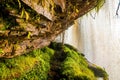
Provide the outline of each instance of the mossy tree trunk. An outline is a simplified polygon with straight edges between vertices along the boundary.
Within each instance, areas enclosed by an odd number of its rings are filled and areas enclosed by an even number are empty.
[[[34,49],[41,48],[50,44],[50,42],[54,40],[57,35],[64,31],[73,24],[75,19],[82,16],[94,8],[99,4],[101,4],[103,0],[0,0],[0,11],[1,9],[0,18],[0,58],[11,58],[28,52],[33,50]]]

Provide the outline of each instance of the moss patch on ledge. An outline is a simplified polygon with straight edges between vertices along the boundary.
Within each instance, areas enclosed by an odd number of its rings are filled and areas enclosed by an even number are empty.
[[[66,80],[96,80],[96,79],[93,72],[88,68],[88,64],[84,57],[80,54],[79,54],[73,50],[69,49],[68,47],[64,47],[64,50],[67,55],[67,56],[63,63],[62,64],[62,74],[66,76],[68,79]]]
[[[51,49],[47,47],[46,47],[42,49],[35,50],[32,52],[26,55],[19,56],[11,59],[0,59],[0,80],[25,80],[23,79],[27,80],[25,79],[30,80],[47,80],[47,73],[50,68],[50,57],[54,54],[54,50]]]
[[[107,73],[101,68],[95,65],[89,65],[93,63],[91,63],[86,60],[86,58],[73,47],[69,45],[64,45],[64,46],[60,43],[53,43],[48,46],[50,47],[41,48],[43,49],[38,49],[33,51],[28,54],[27,54],[10,59],[0,59],[0,80],[97,80],[97,77],[104,77],[104,80],[108,80],[107,75]],[[96,75],[97,72],[99,72],[100,73]]]

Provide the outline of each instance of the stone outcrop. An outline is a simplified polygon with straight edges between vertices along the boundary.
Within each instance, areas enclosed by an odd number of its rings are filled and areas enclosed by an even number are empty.
[[[96,7],[102,0],[1,0],[0,3],[0,11],[1,9],[0,18],[0,58],[11,58],[28,52],[33,50],[34,49],[41,48],[45,46],[49,45],[49,43],[55,39],[55,37],[72,25],[74,22],[74,20],[82,16],[88,12],[92,9]]]

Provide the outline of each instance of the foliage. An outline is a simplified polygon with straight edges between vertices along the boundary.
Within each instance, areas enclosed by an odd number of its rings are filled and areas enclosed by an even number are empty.
[[[92,64],[92,66],[89,66],[89,70],[90,69],[94,72],[96,77],[103,77],[103,80],[109,80],[108,77],[108,75],[105,71],[105,70],[100,67],[95,65],[96,64]],[[93,68],[93,66],[94,66],[94,67]]]
[[[55,52],[51,49],[47,47],[44,48],[40,50],[34,50],[31,54],[30,52],[30,56],[32,56],[38,59],[40,61],[38,62],[37,63],[33,69],[29,72],[25,74],[24,74],[20,77],[15,80],[27,80],[25,79],[30,80],[47,80],[47,75],[50,68],[50,58],[54,53]]]
[[[97,66],[94,64],[93,64],[86,60],[86,59],[83,54],[78,52],[77,49],[72,46],[68,44],[62,45],[64,44],[60,43],[53,42],[49,47],[57,51],[62,51],[62,52],[65,54],[61,56],[65,58],[62,59],[64,59],[62,63],[61,64],[61,68],[60,72],[61,72],[60,74],[65,77],[61,77],[61,79],[59,80],[96,80],[98,76],[99,77],[103,77],[105,79],[103,80],[108,80],[108,76],[106,72],[104,71],[106,70],[104,70],[98,66]],[[60,52],[58,53],[61,54]]]
[[[11,30],[11,28],[18,27],[18,26],[23,27],[21,26],[25,27],[27,25],[22,25],[18,23],[21,21],[21,23],[24,24],[29,20],[31,23],[31,21],[36,19],[36,16],[38,20],[40,17],[40,15],[38,14],[32,9],[28,6],[22,2],[20,1],[22,0],[4,0],[6,1],[2,0],[0,3],[0,7],[1,11],[0,16],[1,21],[0,19],[1,23],[0,24],[3,24],[3,26],[0,26],[0,30]],[[19,19],[20,21],[18,21],[16,20]]]
[[[105,0],[97,0],[97,4],[96,8],[95,8],[97,12],[98,12],[101,7],[102,7],[105,2]]]
[[[65,60],[62,65],[62,74],[66,76],[67,76],[68,80],[96,80],[96,79],[93,72],[89,69],[88,68],[88,64],[85,59],[82,55],[78,53],[73,50],[68,49],[70,48],[64,47],[64,50],[67,55],[66,59]]]
[[[19,76],[20,75],[29,69],[31,69],[34,65],[37,60],[35,58],[22,56],[20,57],[19,57],[11,59],[2,59],[0,62],[0,79],[2,80],[7,79],[11,79],[16,77],[14,76]]]
[[[30,79],[35,80],[45,80],[47,77],[47,73],[50,67],[50,57],[53,55],[54,51],[46,47],[47,48],[41,49],[43,50],[37,49],[39,50],[34,50],[34,51],[27,55],[23,55],[15,58],[9,59],[1,59],[0,64],[0,80],[7,80],[5,79],[13,80],[11,79],[18,80],[25,80],[23,79],[32,80]]]
[[[47,79],[54,80],[48,77],[52,77],[47,74],[51,72],[51,66],[58,66],[59,70],[59,72],[55,74],[60,75],[60,79],[57,80],[96,80],[96,77],[104,77],[104,80],[108,80],[107,76],[104,70],[97,66],[94,67],[90,66],[89,66],[88,62],[84,56],[80,53],[73,47],[69,45],[64,45],[61,43],[52,43],[49,47],[45,47],[41,49],[38,49],[33,51],[28,54],[23,54],[25,55],[20,56],[10,59],[0,59],[0,80],[49,80]],[[54,57],[56,61],[53,61],[53,59]],[[54,65],[57,64],[59,65]],[[51,62],[52,61],[54,62]]]

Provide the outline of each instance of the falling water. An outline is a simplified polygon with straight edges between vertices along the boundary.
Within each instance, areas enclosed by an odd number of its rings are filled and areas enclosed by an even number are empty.
[[[103,67],[108,72],[109,76],[109,80],[120,80],[119,72],[120,70],[120,17],[118,16],[116,16],[116,12],[119,1],[120,0],[106,0],[106,1],[104,5],[99,11],[97,14],[94,10],[89,13],[89,14],[84,16],[76,21],[75,20],[75,25],[74,25],[65,32],[65,42],[73,45],[80,51],[84,53],[88,60],[94,63]],[[120,13],[119,14],[120,16]]]

